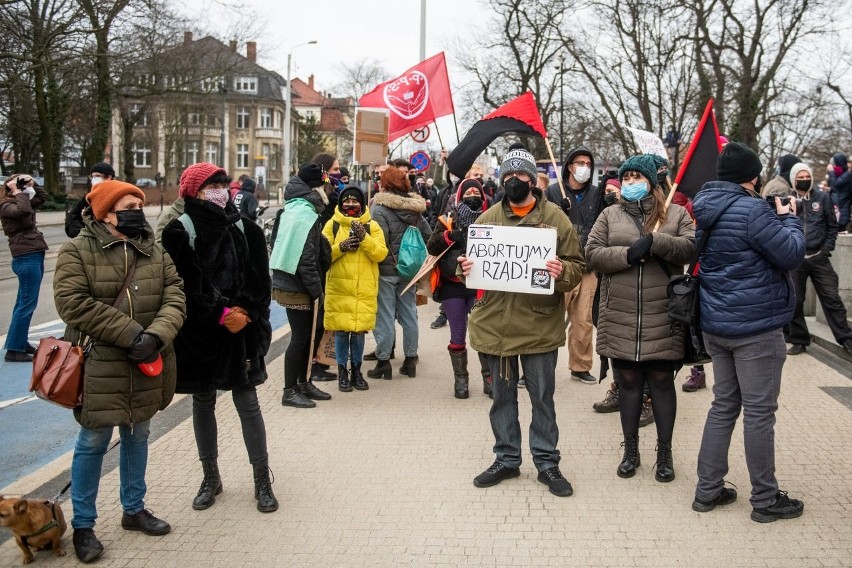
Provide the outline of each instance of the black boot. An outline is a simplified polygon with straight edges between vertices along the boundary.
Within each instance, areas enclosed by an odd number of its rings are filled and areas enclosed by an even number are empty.
[[[315,408],[316,403],[304,396],[301,392],[297,385],[292,388],[285,388],[283,392],[282,401],[282,406],[290,406],[298,408]]]
[[[361,364],[357,364],[351,363],[351,382],[355,389],[360,390],[368,390],[369,386],[362,374],[361,369]]]
[[[624,448],[624,456],[622,461],[619,465],[617,471],[617,476],[624,478],[635,476],[636,468],[640,466],[640,456],[638,448],[638,435],[626,436],[622,445]]]
[[[454,376],[454,385],[455,397],[461,399],[467,399],[469,396],[468,384],[469,380],[469,375],[467,369],[468,358],[466,349],[460,350],[448,349],[451,360]]]
[[[486,355],[482,353],[478,353],[478,356],[480,363],[483,382],[483,393],[493,400],[493,381],[487,359]]]
[[[663,442],[658,439],[657,448],[657,461],[655,465],[655,479],[660,482],[667,483],[675,479],[675,473],[673,467],[673,460],[671,442]]]
[[[104,551],[104,547],[95,535],[92,528],[84,528],[80,529],[74,529],[73,536],[73,543],[76,555],[82,563],[89,563],[102,555]]]
[[[270,470],[268,466],[268,462],[265,461],[257,464],[253,464],[253,468],[255,489],[255,498],[257,501],[257,509],[261,512],[273,512],[277,510],[279,506],[278,502],[273,493],[271,486],[273,482],[270,479]]]
[[[371,378],[382,378],[388,380],[392,380],[392,368],[388,360],[378,360],[375,368],[371,370],[368,370],[368,376]]]
[[[330,394],[323,391],[318,388],[313,384],[313,380],[309,380],[302,383],[297,383],[296,387],[302,395],[311,400],[329,400],[332,398]]]
[[[341,392],[351,392],[353,389],[350,381],[349,374],[347,370],[345,365],[338,365],[338,387]]]
[[[331,381],[336,378],[334,374],[327,371],[327,367],[319,363],[315,362],[311,364],[311,373],[310,378],[314,381]]]
[[[416,378],[416,368],[418,360],[418,356],[410,357],[406,356],[402,365],[400,368],[400,374],[406,375],[412,378]]]
[[[223,489],[216,459],[201,460],[204,477],[197,495],[193,501],[192,506],[194,510],[203,510],[212,506],[215,502],[215,496],[221,494]]]

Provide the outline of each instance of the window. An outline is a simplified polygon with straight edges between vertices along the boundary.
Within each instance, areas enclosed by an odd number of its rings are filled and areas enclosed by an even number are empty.
[[[257,77],[235,77],[234,82],[234,87],[235,91],[239,92],[257,94]]]
[[[221,88],[225,85],[225,81],[223,77],[210,77],[201,80],[201,87],[202,91],[208,93],[212,93],[221,92]]]
[[[142,73],[137,78],[137,82],[139,86],[146,87],[152,87],[156,85],[156,75],[149,73]]]
[[[220,127],[220,118],[218,114],[213,113],[209,113],[205,115],[205,124],[209,127]]]
[[[206,145],[206,162],[217,164],[219,161],[219,144],[214,142],[208,142]]]
[[[260,108],[260,128],[272,128],[272,108]]]
[[[271,153],[269,157],[269,161],[268,166],[269,170],[278,170],[279,166],[278,165],[278,160],[280,149],[279,144],[273,144]]]
[[[313,110],[305,110],[303,111],[302,111],[305,117],[306,121],[315,120],[316,120],[317,116],[317,112]]]
[[[236,129],[245,129],[249,128],[249,111],[247,107],[237,107],[237,120]]]
[[[130,108],[130,115],[137,118],[136,126],[140,126],[145,127],[150,126],[148,112],[143,110],[143,105],[139,103],[133,103]]]
[[[270,144],[266,143],[264,143],[261,147],[261,154],[264,158],[263,162],[265,166],[269,164],[270,156]]]
[[[135,167],[151,167],[151,150],[145,143],[139,142],[134,142],[132,149],[134,157],[134,163]]]
[[[197,111],[189,111],[187,118],[187,124],[191,126],[199,126],[201,123],[201,114]]]
[[[199,143],[196,141],[191,141],[187,143],[187,148],[186,152],[187,156],[187,165],[198,163],[199,153]]]
[[[248,144],[237,144],[236,161],[236,168],[248,168],[249,158],[249,148]]]

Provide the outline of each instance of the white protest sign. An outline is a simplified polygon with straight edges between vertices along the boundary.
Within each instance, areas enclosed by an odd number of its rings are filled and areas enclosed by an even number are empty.
[[[668,160],[668,157],[666,149],[661,139],[653,133],[633,128],[628,128],[633,134],[635,142],[641,153],[654,154],[662,157]]]
[[[466,278],[467,288],[538,294],[552,294],[554,290],[554,282],[546,268],[546,260],[557,258],[556,254],[557,232],[552,228],[542,228],[484,225],[473,224],[468,229],[466,257],[474,263],[470,273]]]

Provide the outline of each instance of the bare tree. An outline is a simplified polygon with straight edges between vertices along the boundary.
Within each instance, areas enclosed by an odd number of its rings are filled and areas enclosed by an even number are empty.
[[[366,60],[356,61],[350,64],[344,64],[341,69],[342,75],[342,79],[333,87],[333,92],[340,93],[356,101],[363,95],[369,92],[379,84],[390,79],[392,75],[374,59],[364,59]]]

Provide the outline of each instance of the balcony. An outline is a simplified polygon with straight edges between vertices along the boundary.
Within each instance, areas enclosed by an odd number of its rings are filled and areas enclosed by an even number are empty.
[[[255,131],[255,138],[266,138],[283,139],[283,133],[282,129],[278,128],[257,128]]]

